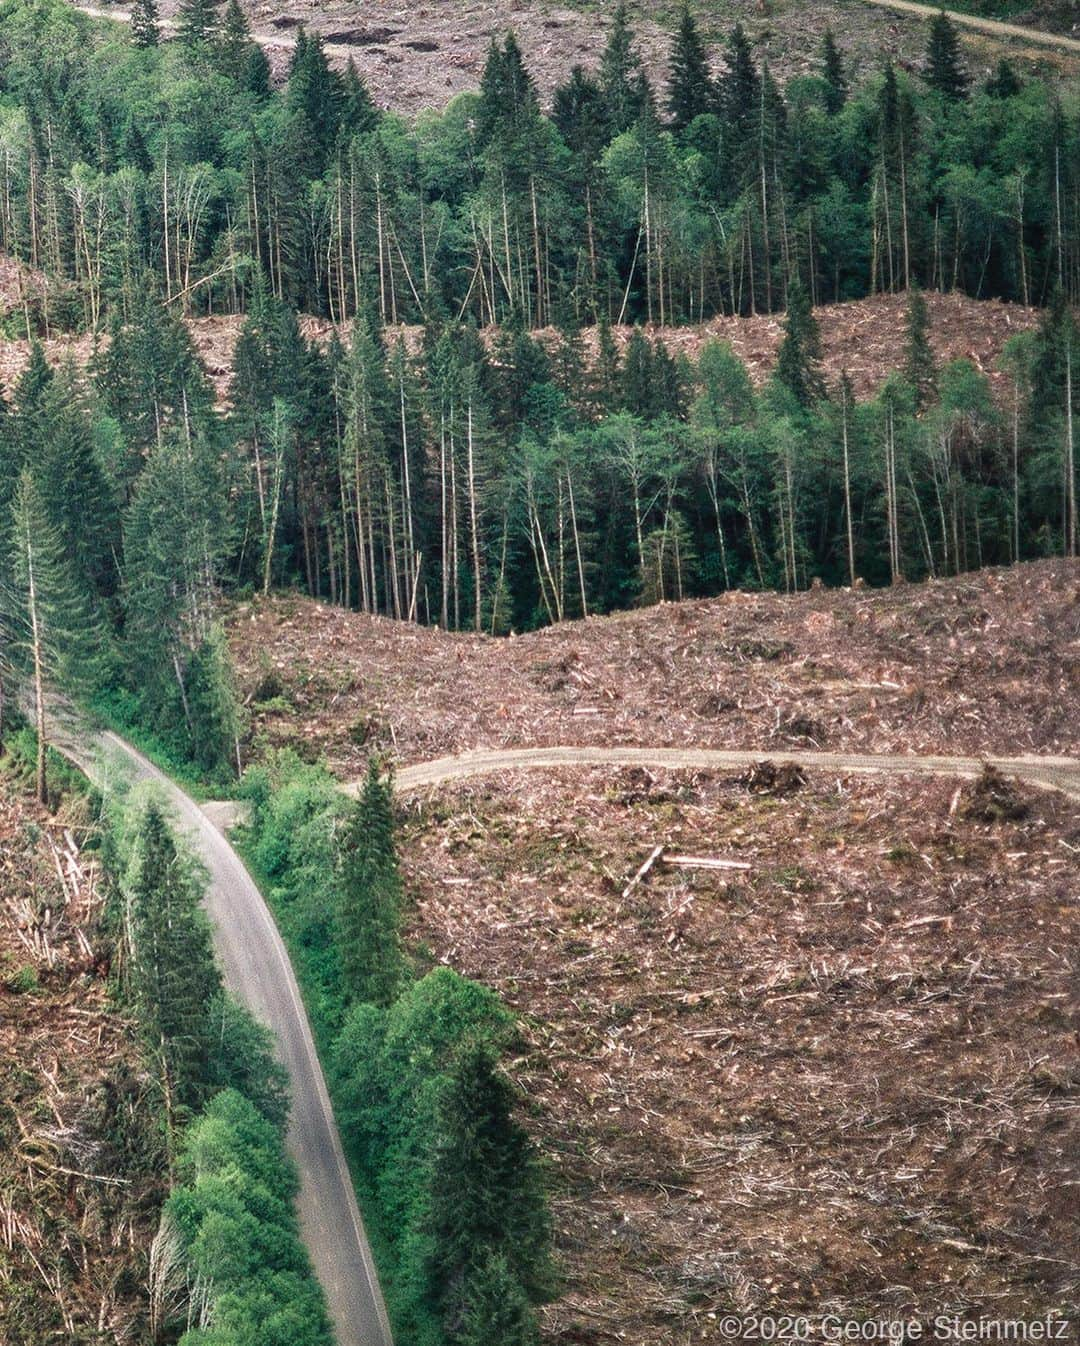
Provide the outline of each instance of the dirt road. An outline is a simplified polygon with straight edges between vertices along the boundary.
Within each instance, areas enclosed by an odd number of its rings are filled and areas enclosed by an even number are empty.
[[[475,751],[406,767],[398,772],[394,783],[399,793],[458,779],[506,770],[608,765],[703,769],[741,768],[763,759],[769,753],[737,750],[618,747],[556,747]],[[881,773],[978,777],[986,763],[1039,788],[1057,789],[1080,800],[1080,759],[1051,757],[978,758],[895,754],[867,755],[809,751],[786,751],[773,756],[811,768],[840,773],[876,774]],[[363,782],[352,782],[344,788],[355,795]]]
[[[1057,48],[1080,55],[1080,40],[1057,34],[950,10],[945,13],[954,24],[993,36],[1024,41],[1032,44]],[[917,16],[928,20],[934,18],[940,11],[938,7],[915,3],[911,0],[863,0],[868,4],[881,8]]]
[[[115,734],[84,729],[68,719],[54,743],[102,786],[118,774],[153,783],[166,800],[175,820],[209,873],[206,907],[214,928],[215,946],[227,988],[273,1031],[291,1082],[291,1108],[288,1145],[301,1177],[298,1210],[302,1234],[326,1298],[338,1346],[392,1346],[390,1327],[305,1010],[283,942],[258,889],[227,840],[200,806],[143,756]]]

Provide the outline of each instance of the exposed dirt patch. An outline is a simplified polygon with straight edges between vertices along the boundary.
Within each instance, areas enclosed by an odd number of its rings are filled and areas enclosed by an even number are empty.
[[[1033,1316],[1074,1301],[1080,1286],[1080,1243],[1071,1192],[1078,1175],[1077,855],[1080,812],[1064,798],[1030,794],[1027,819],[984,825],[966,816],[975,787],[941,780],[860,781],[816,774],[789,799],[755,796],[732,776],[599,771],[504,777],[405,799],[402,851],[416,905],[410,929],[434,957],[494,986],[522,1017],[526,1042],[514,1070],[529,1099],[528,1117],[553,1168],[566,1293],[547,1315],[549,1341],[647,1344],[715,1340],[709,1313],[761,1311],[887,1316],[962,1312]],[[654,866],[647,881],[621,897],[627,880],[659,843],[676,853],[750,862],[748,874]]]
[[[906,298],[894,295],[819,307],[815,312],[822,332],[823,360],[827,381],[835,385],[846,370],[859,398],[872,396],[900,359],[897,332],[903,329]],[[931,341],[939,362],[967,358],[990,379],[999,400],[1012,396],[1007,379],[994,366],[1009,336],[1036,327],[1041,314],[1035,309],[999,301],[978,301],[959,294],[927,294]],[[784,315],[715,319],[704,325],[646,329],[651,336],[661,336],[672,350],[696,359],[706,339],[728,340],[759,388],[773,371],[782,336]],[[190,319],[188,328],[222,406],[226,402],[235,345],[243,324],[243,317],[229,316]],[[83,366],[102,337],[63,335],[44,342],[47,357],[54,366],[69,358]],[[25,340],[0,338],[0,388],[9,391],[29,359],[30,343]],[[307,340],[328,341],[333,328],[329,322],[306,316],[299,321]],[[391,343],[400,333],[412,354],[419,351],[423,332],[417,327],[403,327],[386,332]],[[5,306],[4,275],[15,283],[11,262],[0,273],[0,312]],[[587,356],[595,354],[595,335],[590,328],[583,336]],[[615,339],[621,347],[630,339],[631,327],[615,328]],[[543,342],[553,343],[556,334],[549,330],[537,334]],[[483,334],[490,345],[496,335],[489,330]],[[17,308],[12,288],[8,308]]]
[[[230,615],[230,639],[257,736],[327,759],[350,779],[360,774],[373,746],[404,762],[422,761],[469,749],[571,744],[743,748],[782,762],[785,751],[807,746],[839,751],[1020,755],[1026,753],[1077,755],[1080,740],[1080,567],[1071,562],[1049,561],[891,590],[819,590],[795,596],[739,593],[572,623],[505,640],[445,633],[352,613],[293,596],[235,606]],[[256,697],[259,682],[273,675],[275,698]]]
[[[79,851],[79,815],[57,823],[21,795],[9,779],[0,780],[0,1339],[8,1346],[38,1346],[52,1341],[136,1343],[148,1340],[146,1277],[148,1255],[162,1195],[155,1178],[156,1143],[148,1100],[151,1084],[142,1070],[129,1026],[109,1005],[106,986],[107,956],[96,930],[100,898],[93,859]]]

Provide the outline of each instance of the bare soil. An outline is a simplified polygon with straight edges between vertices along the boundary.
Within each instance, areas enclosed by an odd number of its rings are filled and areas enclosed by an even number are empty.
[[[999,1318],[1067,1311],[1080,1292],[1078,1220],[1077,887],[1080,811],[1063,798],[1008,788],[1012,818],[987,821],[987,792],[1000,798],[1003,786],[893,778],[884,783],[824,774],[751,782],[724,775],[603,770],[514,776],[421,792],[403,802],[401,850],[415,904],[409,931],[428,957],[494,986],[522,1018],[522,1042],[512,1070],[525,1095],[525,1115],[551,1167],[564,1292],[545,1314],[546,1341],[664,1346],[718,1340],[716,1315],[759,1312],[887,1317],[985,1313]],[[749,861],[748,874],[656,867],[627,896],[624,886],[657,844],[675,853]]]
[[[8,1346],[43,1346],[47,1343],[140,1343],[148,1340],[146,1268],[162,1194],[151,1174],[156,1146],[148,1104],[149,1079],[142,1073],[129,1025],[109,1004],[106,983],[109,957],[96,932],[101,899],[93,857],[80,852],[84,819],[78,810],[54,819],[26,797],[17,781],[0,778],[0,1339]]]
[[[871,396],[900,362],[906,297],[888,294],[842,304],[820,306],[815,312],[821,331],[825,377],[833,386],[846,371],[859,398]],[[996,397],[1003,403],[1012,396],[1008,379],[995,367],[1005,343],[1011,335],[1037,327],[1041,314],[1037,309],[995,300],[979,301],[960,294],[927,293],[931,343],[939,363],[966,358],[990,379]],[[669,328],[647,327],[648,335],[662,337],[671,350],[695,359],[708,339],[727,340],[745,364],[755,385],[760,387],[772,372],[783,333],[784,314],[716,318],[705,324]],[[192,338],[222,407],[226,406],[235,345],[243,324],[243,317],[230,315],[188,320]],[[48,360],[54,367],[69,359],[82,368],[107,335],[62,334],[42,342]],[[30,343],[26,339],[0,337],[0,389],[9,393],[29,359]],[[16,308],[13,269],[0,264],[0,308]],[[327,342],[333,329],[329,322],[308,316],[300,320],[306,339]],[[400,334],[411,353],[420,349],[422,329],[404,326],[386,331],[391,343]],[[625,345],[633,329],[626,325],[613,330],[618,345]],[[595,333],[588,328],[584,335],[587,355],[595,352]],[[542,341],[552,344],[557,334],[550,330],[537,334]],[[494,330],[483,333],[489,343],[495,338]],[[6,275],[12,282],[10,294],[3,281]]]
[[[1080,570],[1076,562],[1047,561],[888,590],[817,590],[795,596],[744,593],[620,613],[501,640],[411,626],[290,596],[234,606],[229,617],[230,640],[255,740],[326,758],[340,775],[356,777],[373,749],[407,764],[471,749],[579,744],[741,748],[775,754],[798,748],[859,752],[1076,755],[1080,747]]]

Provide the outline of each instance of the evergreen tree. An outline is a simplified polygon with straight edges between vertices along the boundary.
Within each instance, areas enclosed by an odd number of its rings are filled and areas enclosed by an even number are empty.
[[[339,925],[343,970],[348,995],[355,1001],[387,1006],[394,1000],[405,976],[406,966],[400,939],[402,888],[394,841],[392,793],[390,783],[382,781],[372,760],[359,801],[353,809],[343,837],[340,883]]]
[[[432,1239],[429,1274],[446,1323],[470,1323],[471,1339],[486,1326],[488,1341],[501,1340],[493,1331],[503,1311],[490,1292],[491,1257],[501,1259],[503,1283],[521,1288],[511,1299],[520,1305],[513,1317],[520,1332],[522,1324],[521,1299],[541,1303],[550,1292],[549,1226],[537,1164],[528,1137],[514,1118],[514,1093],[511,1084],[498,1069],[490,1046],[476,1041],[460,1049],[440,1089],[436,1107],[435,1146],[430,1175],[428,1229]],[[486,1323],[476,1322],[481,1312],[495,1315]],[[486,1265],[487,1276],[476,1278],[476,1269]]]
[[[605,95],[598,81],[580,66],[574,66],[568,81],[558,87],[555,92],[552,110],[552,119],[568,147],[586,169],[594,165],[610,139]]]
[[[674,129],[681,130],[689,126],[695,118],[715,109],[717,98],[704,45],[688,6],[683,6],[678,29],[672,45],[667,100],[667,109]]]
[[[936,391],[937,375],[936,364],[929,338],[929,316],[924,295],[918,286],[913,286],[909,294],[905,323],[904,376],[914,391],[916,411],[922,411],[933,398]]]
[[[180,40],[190,56],[205,54],[214,43],[218,33],[220,0],[180,0],[177,12],[177,29]]]
[[[267,97],[270,92],[270,65],[267,57],[260,44],[252,43],[248,50],[242,82],[242,87],[248,92],[258,97]]]
[[[158,805],[147,804],[137,823],[132,851],[122,884],[125,909],[125,930],[130,952],[129,977],[140,1029],[154,1053],[160,1069],[168,1114],[175,1118],[177,1107],[194,1107],[203,1095],[210,1053],[210,1010],[222,987],[213,957],[209,924],[201,908],[201,886],[188,860],[180,855],[168,825]]]
[[[131,13],[131,31],[132,41],[135,46],[141,48],[156,47],[159,41],[158,12],[156,0],[134,0]]]
[[[639,327],[635,327],[627,344],[622,363],[622,390],[620,404],[626,411],[644,421],[653,420],[658,411],[654,381],[653,352],[647,340]]]
[[[368,89],[358,72],[351,56],[341,81],[341,125],[345,132],[351,135],[361,135],[373,130],[379,122],[379,113]]]
[[[963,63],[957,29],[943,9],[932,19],[924,69],[924,73],[928,84],[950,100],[964,99],[968,96],[969,79]]]
[[[1006,58],[1000,58],[993,75],[986,83],[986,92],[992,97],[1003,99],[1011,98],[1021,91],[1023,84],[1014,67]]]
[[[825,103],[827,112],[834,116],[843,108],[848,96],[848,82],[841,55],[831,28],[826,28],[821,49],[821,67],[822,77],[826,86]]]
[[[247,67],[248,54],[251,43],[248,21],[238,0],[227,0],[218,47],[217,64],[222,73],[238,84],[242,84]]]
[[[0,589],[0,610],[9,660],[32,681],[37,737],[36,791],[40,802],[47,802],[46,759],[46,697],[49,684],[55,683],[70,693],[91,690],[100,668],[102,637],[85,604],[83,589],[73,573],[60,537],[50,521],[43,499],[29,471],[24,469],[17,479],[12,509],[9,539],[10,584]]]
[[[630,26],[625,0],[618,0],[607,42],[600,61],[599,80],[606,104],[608,125],[612,136],[620,134],[634,125],[641,113],[641,63],[633,47],[633,33]]]
[[[286,106],[291,115],[290,134],[297,146],[298,166],[305,177],[320,177],[334,147],[342,111],[342,88],[340,79],[329,67],[320,35],[307,33],[301,26],[298,33],[285,94]]]
[[[726,59],[726,69],[721,85],[722,102],[725,115],[734,132],[746,129],[757,112],[760,99],[760,80],[749,41],[740,23],[736,24],[729,38]]]
[[[803,408],[824,397],[824,385],[820,369],[821,351],[818,325],[813,315],[808,293],[797,277],[788,287],[788,305],[784,328],[784,337],[779,351],[775,375],[778,381],[788,389]]]

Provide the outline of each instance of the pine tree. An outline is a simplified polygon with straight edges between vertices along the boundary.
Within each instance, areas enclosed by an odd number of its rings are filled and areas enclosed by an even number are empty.
[[[630,26],[625,0],[620,0],[616,7],[609,36],[600,60],[599,79],[606,105],[608,126],[611,136],[620,134],[634,125],[641,113],[641,63],[633,47],[633,33]]]
[[[841,55],[831,28],[827,28],[822,42],[821,55],[821,66],[822,78],[826,86],[825,103],[827,112],[831,115],[836,115],[843,108],[848,96],[848,82]]]
[[[671,53],[667,100],[667,109],[674,129],[681,130],[687,127],[699,116],[714,110],[717,102],[717,92],[713,82],[705,49],[693,17],[688,7],[684,5]]]
[[[813,315],[808,293],[797,277],[789,286],[787,315],[775,373],[777,380],[787,388],[802,406],[808,407],[824,395],[824,385],[820,369],[821,351],[818,325]]]
[[[963,64],[958,34],[956,28],[943,9],[932,19],[924,69],[924,73],[928,84],[948,99],[959,100],[967,97],[969,88],[969,78]]]
[[[213,957],[209,924],[200,906],[201,887],[189,863],[181,856],[162,812],[156,804],[148,804],[138,820],[131,855],[122,883],[125,912],[125,932],[130,954],[129,977],[140,1029],[158,1060],[169,1118],[175,1118],[177,1109],[196,1105],[203,1094],[211,1051],[210,1016],[214,999],[221,991],[221,982]]]
[[[204,55],[213,44],[218,33],[220,0],[180,0],[177,12],[177,29],[180,40],[190,56]]]
[[[914,392],[916,411],[922,411],[933,398],[936,391],[937,375],[936,364],[929,339],[929,315],[924,295],[918,286],[913,286],[909,293],[905,323],[904,376]]]
[[[359,801],[351,812],[343,838],[338,919],[344,978],[348,995],[355,1001],[383,1006],[391,1005],[403,982],[406,966],[400,939],[402,888],[395,847],[391,784],[380,779],[376,765],[372,760]]]
[[[130,22],[132,41],[135,46],[141,48],[157,47],[159,39],[157,0],[134,0]]]

